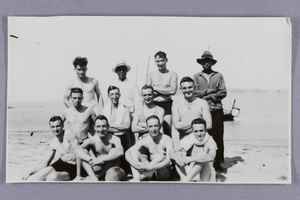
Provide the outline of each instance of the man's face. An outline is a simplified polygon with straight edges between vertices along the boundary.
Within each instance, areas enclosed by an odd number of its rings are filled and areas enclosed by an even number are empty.
[[[160,127],[161,129],[160,123],[157,119],[153,118],[147,121],[147,128],[151,137],[154,137],[158,135],[159,133]]]
[[[204,124],[193,124],[192,128],[194,137],[199,141],[201,142],[201,140],[202,142],[206,134],[206,132]]]
[[[73,105],[75,108],[79,108],[82,104],[83,96],[83,94],[79,93],[71,93],[71,101]]]
[[[204,59],[202,64],[201,64],[205,72],[206,71],[211,71],[212,65],[212,61],[209,59]]]
[[[144,89],[142,90],[142,94],[143,102],[146,104],[151,104],[153,101],[153,93],[152,89],[148,88],[149,89]]]
[[[156,64],[158,68],[160,71],[165,69],[166,68],[166,64],[168,60],[166,59],[168,58],[161,58],[160,56],[156,56],[155,59]]]
[[[102,120],[98,119],[95,121],[94,128],[95,131],[97,135],[98,134],[99,137],[103,137],[106,136],[108,132],[107,131],[109,127],[106,120]]]
[[[82,67],[79,65],[77,65],[74,70],[75,70],[76,73],[79,78],[85,78],[86,76],[87,67],[86,66]]]
[[[183,82],[182,84],[181,82],[181,87],[180,87],[184,96],[187,98],[189,98],[193,96],[194,94],[194,83],[192,82]]]
[[[127,73],[127,67],[125,66],[121,66],[116,68],[116,72],[120,80],[122,80],[122,81],[126,79]]]
[[[49,122],[50,128],[53,134],[56,136],[61,135],[59,134],[63,133],[63,130],[64,126],[62,121],[60,120],[55,120],[57,121]]]
[[[111,90],[109,93],[109,95],[108,95],[111,100],[111,103],[115,105],[119,103],[119,99],[121,94],[120,93],[118,89],[113,89],[115,90]]]

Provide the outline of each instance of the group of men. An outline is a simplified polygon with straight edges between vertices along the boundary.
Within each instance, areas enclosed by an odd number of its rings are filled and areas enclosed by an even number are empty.
[[[64,97],[64,103],[67,108],[62,116],[55,116],[50,119],[49,124],[55,138],[50,146],[51,151],[43,164],[25,174],[23,180],[40,181],[82,180],[82,176],[87,176],[88,180],[123,181],[132,175],[132,181],[150,180],[167,181],[171,180],[175,167],[181,181],[189,181],[196,180],[209,182],[212,178],[212,168],[220,172],[224,171],[221,165],[224,160],[223,127],[223,118],[222,99],[226,97],[226,88],[224,80],[221,74],[212,70],[212,66],[217,62],[209,51],[205,51],[202,56],[196,61],[203,66],[203,70],[194,75],[193,79],[189,77],[182,78],[179,85],[184,97],[173,103],[172,97],[177,91],[178,77],[176,73],[167,69],[167,56],[165,52],[159,51],[154,56],[158,69],[147,76],[146,84],[139,91],[136,85],[126,78],[131,68],[124,60],[119,61],[112,70],[118,75],[118,79],[113,85],[109,86],[107,92],[109,100],[105,105],[99,88],[99,84],[97,80],[86,75],[88,60],[84,58],[78,57],[73,61],[74,69],[76,73],[76,79],[67,84],[66,91]],[[179,134],[179,144],[173,142],[172,123]]]

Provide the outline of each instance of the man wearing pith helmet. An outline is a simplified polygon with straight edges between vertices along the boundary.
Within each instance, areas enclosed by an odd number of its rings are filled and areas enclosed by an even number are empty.
[[[222,100],[226,97],[227,93],[226,86],[222,74],[218,72],[212,70],[212,66],[218,62],[213,57],[212,53],[208,51],[204,51],[202,56],[196,60],[203,68],[203,70],[195,74],[193,78],[195,82],[196,89],[195,96],[204,99],[208,102],[212,118],[212,129],[207,131],[213,138],[216,143],[218,148],[214,162],[214,167],[216,171],[220,172],[224,172],[224,168],[220,164],[224,162],[224,143],[223,138],[224,132],[223,117],[223,113]]]

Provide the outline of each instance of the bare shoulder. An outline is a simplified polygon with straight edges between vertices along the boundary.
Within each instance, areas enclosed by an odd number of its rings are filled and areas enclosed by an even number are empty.
[[[207,104],[207,101],[203,99],[199,98],[196,98],[195,102],[198,104],[205,105]]]
[[[93,83],[94,84],[98,84],[98,80],[95,78],[89,77],[89,81]]]
[[[177,77],[178,76],[176,72],[174,71],[169,71],[170,75],[173,77]]]

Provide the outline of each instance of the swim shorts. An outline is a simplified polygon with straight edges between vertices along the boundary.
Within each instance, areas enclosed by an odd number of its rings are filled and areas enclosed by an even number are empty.
[[[69,173],[70,179],[71,180],[73,180],[76,176],[76,165],[75,165],[62,161],[60,157],[56,162],[51,165],[56,171],[60,172],[64,171]]]
[[[172,102],[174,101],[170,100],[168,101],[162,102],[158,102],[154,101],[154,104],[163,108],[165,112],[165,115],[171,115]]]

